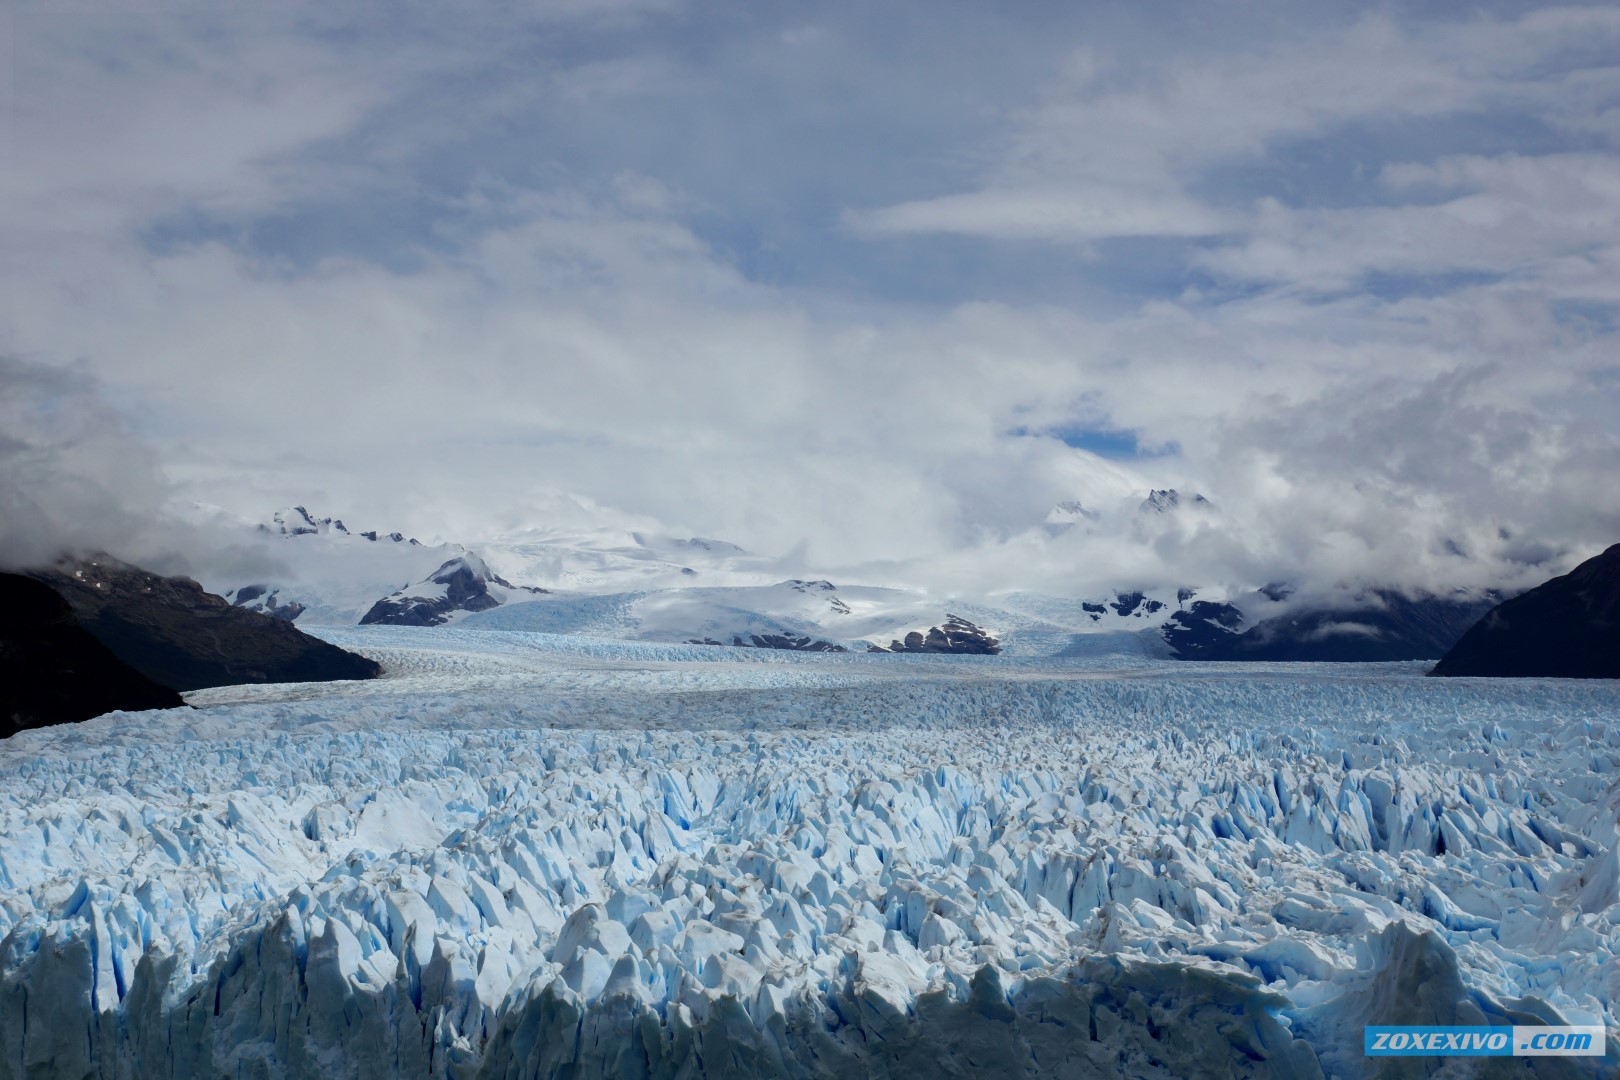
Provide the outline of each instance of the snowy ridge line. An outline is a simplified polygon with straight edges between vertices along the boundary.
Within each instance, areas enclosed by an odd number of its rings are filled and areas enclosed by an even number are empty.
[[[0,1072],[50,1061],[110,1076],[674,1075],[684,1061],[731,1062],[732,1076],[938,1072],[940,1062],[1011,1062],[1033,1075],[1357,1075],[1361,1027],[1422,996],[1426,1023],[1597,1022],[1614,1027],[1617,791],[1620,697],[1611,687],[1541,682],[1486,688],[1399,675],[1240,677],[1220,671],[1174,678],[966,678],[954,669],[841,685],[842,663],[637,665],[572,667],[553,656],[519,683],[490,689],[473,652],[451,653],[433,695],[402,677],[398,696],[249,702],[191,713],[119,714],[0,745]],[[829,685],[757,685],[755,675],[776,672],[832,677]],[[706,692],[668,694],[683,679]]]

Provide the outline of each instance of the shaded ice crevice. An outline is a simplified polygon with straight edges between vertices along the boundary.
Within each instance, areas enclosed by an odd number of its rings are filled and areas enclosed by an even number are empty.
[[[534,705],[502,693],[233,706],[217,712],[267,731],[261,739],[191,738],[184,714],[147,714],[143,740],[69,752],[43,737],[7,750],[0,871],[0,1060],[94,1059],[108,1075],[188,1075],[220,1070],[295,1075],[603,1074],[736,1058],[740,1075],[843,1075],[866,1068],[917,1069],[928,1053],[1100,1075],[1308,1075],[1309,1062],[1340,1062],[1378,981],[1415,964],[1438,974],[1431,1003],[1498,1020],[1519,1011],[1614,1024],[1613,776],[1620,745],[1601,717],[1614,714],[1612,693],[1541,683],[1501,695],[1465,686],[1441,693],[1414,679],[1180,677],[1162,680],[927,680],[846,687],[729,689],[671,699],[624,673],[532,726]],[[86,724],[84,742],[117,730],[117,717]]]

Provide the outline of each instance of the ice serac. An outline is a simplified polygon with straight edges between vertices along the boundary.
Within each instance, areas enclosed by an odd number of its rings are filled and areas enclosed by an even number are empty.
[[[0,574],[0,739],[25,729],[86,720],[111,711],[173,708],[185,705],[177,691],[161,686],[122,662],[78,623],[67,603],[50,587],[22,575]]]
[[[1618,543],[1564,575],[1490,609],[1441,659],[1431,673],[1437,676],[1620,678],[1620,547]]]
[[[31,571],[27,575],[50,587],[71,606],[79,623],[119,659],[161,686],[182,691],[232,684],[370,679],[381,673],[376,662],[300,632],[292,623],[234,606],[186,577],[165,577],[99,554],[63,560],[51,569]]]
[[[516,595],[529,599],[546,591],[540,588],[515,586],[492,572],[477,555],[469,552],[444,562],[430,577],[377,601],[360,620],[362,625],[383,624],[414,626],[432,626],[446,624],[461,615],[492,609]]]
[[[1304,666],[1258,673],[1172,661],[824,654],[605,641],[512,631],[376,626],[322,632],[385,659],[393,676],[314,699],[306,688],[232,687],[193,695],[198,711],[121,714],[0,742],[0,1074],[146,1077],[1311,1077],[1363,1076],[1362,1023],[1600,1023],[1616,1030],[1620,685],[1426,680],[1411,666]],[[1620,1057],[1539,1065],[1541,1076],[1612,1077]],[[1430,1075],[1433,1063],[1413,1062],[1390,1075]]]

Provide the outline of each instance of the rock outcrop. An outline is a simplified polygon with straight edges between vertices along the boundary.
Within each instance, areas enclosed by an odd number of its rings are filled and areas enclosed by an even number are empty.
[[[895,653],[942,653],[992,655],[1000,653],[1000,642],[993,636],[967,619],[949,613],[944,625],[930,628],[926,633],[915,631],[908,633],[903,640],[893,640],[888,650],[874,650]]]

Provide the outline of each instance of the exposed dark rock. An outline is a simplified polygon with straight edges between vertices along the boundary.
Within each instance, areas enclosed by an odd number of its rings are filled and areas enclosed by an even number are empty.
[[[103,555],[65,561],[52,570],[31,572],[27,575],[51,587],[71,606],[80,624],[122,661],[162,686],[177,690],[246,683],[343,680],[373,678],[382,670],[377,663],[304,634],[289,622],[231,605],[188,578],[160,576]]]
[[[1164,637],[1181,659],[1256,661],[1379,662],[1427,659],[1444,654],[1479,616],[1500,598],[1495,594],[1460,593],[1448,597],[1428,596],[1409,597],[1392,590],[1371,590],[1359,595],[1354,602],[1329,608],[1303,609],[1268,619],[1240,632],[1242,612],[1233,605],[1198,601],[1165,624]]]
[[[116,710],[131,711],[180,707],[186,704],[175,690],[160,685],[122,661],[80,625],[68,603],[50,586],[25,576],[0,573],[0,737],[7,737],[21,730],[86,720]]]
[[[929,653],[945,653],[991,655],[1000,653],[999,640],[968,620],[955,615],[948,615],[944,627],[932,627],[926,634],[916,631],[908,633],[903,641],[891,641],[890,652]]]
[[[811,652],[847,652],[845,647],[829,641],[802,636],[796,636],[784,634],[750,634],[747,642],[739,635],[734,635],[732,643],[735,646]]]
[[[279,592],[261,583],[242,587],[224,594],[225,598],[237,607],[242,607],[290,622],[296,620],[306,609],[305,605],[296,601],[281,602]]]
[[[1569,572],[1492,608],[1456,642],[1429,674],[1439,676],[1620,678],[1620,547],[1619,543]]]
[[[1156,613],[1166,606],[1163,602],[1148,598],[1142,592],[1116,593],[1116,599],[1110,604],[1120,616],[1136,615],[1142,617]],[[1087,610],[1093,610],[1089,605],[1082,605]]]
[[[477,612],[499,606],[503,600],[490,592],[490,586],[495,585],[507,590],[543,594],[548,590],[529,586],[516,586],[490,571],[480,558],[470,553],[447,561],[425,580],[377,601],[360,620],[360,625],[381,624],[416,626],[432,626],[447,623],[453,611]]]
[[[305,605],[296,601],[280,602],[278,593],[272,593],[266,597],[262,612],[274,618],[290,622],[296,620],[306,609]]]
[[[1209,601],[1194,601],[1190,606],[1170,617],[1164,625],[1161,633],[1181,659],[1204,659],[1211,648],[1218,649],[1229,639],[1234,636],[1244,620],[1242,612],[1232,604]]]
[[[1119,616],[1130,615],[1145,598],[1142,592],[1116,593],[1116,599],[1110,604]]]

